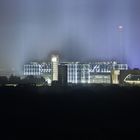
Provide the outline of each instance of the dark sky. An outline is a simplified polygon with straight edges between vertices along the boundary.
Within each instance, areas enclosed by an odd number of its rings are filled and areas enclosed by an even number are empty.
[[[0,67],[13,68],[20,69],[23,64],[27,61],[33,59],[46,59],[48,55],[53,51],[57,50],[62,55],[64,60],[89,60],[104,59],[109,60],[114,59],[121,60],[124,53],[125,55],[125,60],[132,68],[136,67],[140,67],[140,0],[0,0]],[[120,33],[118,29],[119,24],[123,26],[123,31]]]

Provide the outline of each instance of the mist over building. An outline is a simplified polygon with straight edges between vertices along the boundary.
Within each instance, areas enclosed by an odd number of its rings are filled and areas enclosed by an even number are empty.
[[[54,50],[57,50],[63,55],[64,61],[81,61],[85,60],[87,61],[92,60],[99,61],[104,60],[108,61],[116,60],[121,63],[127,63],[131,68],[140,67],[139,57],[140,45],[140,38],[139,40],[140,32],[139,28],[140,22],[139,18],[140,8],[140,0],[108,0],[104,1],[98,0],[32,0],[0,0],[0,69],[6,71],[12,71],[12,69],[15,69],[16,73],[22,72],[22,66],[28,61],[36,59],[37,60],[46,60],[50,52]],[[117,27],[123,27],[123,31],[121,34],[121,46],[120,43],[120,33]],[[122,62],[123,53],[121,49],[125,49],[125,61]]]
[[[37,76],[43,76],[48,83],[50,84],[57,81],[64,85],[64,84],[68,83],[69,84],[89,84],[93,83],[100,84],[111,84],[112,82],[117,84],[119,83],[115,80],[118,80],[118,77],[117,77],[116,78],[111,75],[113,71],[128,70],[128,65],[126,64],[121,64],[116,61],[102,61],[98,62],[94,61],[88,62],[64,62],[60,60],[59,55],[52,55],[51,58],[50,62],[46,62],[41,63],[33,62],[24,65],[24,76],[32,75]],[[113,77],[114,80],[115,81],[112,81],[112,77]],[[120,74],[116,75],[117,76],[119,75]]]

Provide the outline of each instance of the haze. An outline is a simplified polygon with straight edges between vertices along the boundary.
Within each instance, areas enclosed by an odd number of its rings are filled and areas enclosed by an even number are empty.
[[[46,60],[49,54],[54,51],[58,51],[62,56],[63,61],[78,61],[99,60],[115,60],[121,61],[122,55],[125,54],[125,62],[132,68],[136,67],[140,67],[140,14],[140,0],[0,0],[0,68],[10,69],[14,68],[19,71],[22,69],[23,64],[27,61],[36,59],[37,60]],[[122,49],[120,46],[120,33],[118,29],[119,25],[123,26],[123,32],[121,32],[121,43],[126,53],[122,53]]]

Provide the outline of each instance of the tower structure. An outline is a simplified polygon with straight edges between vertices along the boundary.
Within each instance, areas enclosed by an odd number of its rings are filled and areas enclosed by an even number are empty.
[[[59,60],[59,56],[57,55],[52,55],[51,59],[52,73],[52,81],[58,81],[58,70]]]

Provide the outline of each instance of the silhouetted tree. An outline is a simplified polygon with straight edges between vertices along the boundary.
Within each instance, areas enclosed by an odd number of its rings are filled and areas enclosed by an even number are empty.
[[[8,78],[5,76],[0,76],[0,85],[4,85],[8,83]]]
[[[45,83],[45,79],[42,77],[38,77],[31,75],[26,77],[22,80],[22,83],[27,84],[41,84]]]
[[[45,78],[41,77],[37,79],[37,84],[41,84],[45,83]]]
[[[19,84],[21,81],[20,77],[11,75],[9,79],[9,83],[14,84]]]
[[[23,80],[22,78],[22,83],[27,84],[31,84],[35,83],[34,76],[30,75],[32,76],[26,76]]]

